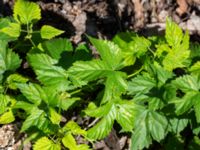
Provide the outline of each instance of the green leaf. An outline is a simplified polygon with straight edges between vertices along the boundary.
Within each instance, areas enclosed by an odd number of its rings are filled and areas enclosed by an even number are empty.
[[[158,95],[156,95],[158,93],[155,93],[155,96],[154,98],[154,95],[152,97],[148,97],[147,99],[148,103],[148,109],[151,110],[155,111],[158,110],[162,109],[165,105],[165,104],[161,98],[157,97],[156,96],[160,96]],[[159,91],[157,92],[161,93],[161,90],[160,92],[157,88],[156,91]],[[153,95],[154,93],[152,91],[152,93]],[[151,94],[151,92],[149,93]]]
[[[114,44],[114,43],[109,41],[96,39],[91,37],[89,37],[89,39],[91,42],[95,47],[100,54],[101,58],[108,66],[110,68],[113,70],[120,69],[122,64],[121,65],[122,60],[122,56],[121,49],[117,46],[119,45]]]
[[[100,106],[102,107],[97,107],[92,101],[90,104],[89,102],[88,108],[85,110],[84,111],[86,114],[92,117],[99,117],[97,118],[102,117],[108,114],[112,107],[112,103],[107,103],[103,105]]]
[[[155,141],[160,142],[165,136],[168,123],[167,119],[162,115],[157,112],[145,110],[147,111],[143,111],[137,118],[135,125],[135,129],[133,135],[132,133],[131,145],[131,149],[139,149],[148,148],[151,143],[152,145],[152,139],[157,140]]]
[[[168,44],[171,48],[170,48],[167,46],[162,47],[158,46],[159,55],[165,51],[168,53],[163,56],[163,59],[162,63],[165,69],[171,71],[176,68],[179,68],[184,67],[188,65],[189,61],[188,59],[190,55],[189,46],[189,35],[187,31],[184,35],[180,27],[169,19],[167,21],[166,28],[166,32],[165,37]],[[162,48],[163,50],[160,49]]]
[[[50,39],[54,38],[54,37],[59,35],[65,32],[61,30],[60,30],[48,25],[43,25],[41,29],[41,37],[44,39]]]
[[[191,49],[190,58],[194,59],[192,58],[199,57],[200,55],[200,46],[198,42],[192,43],[194,42],[190,42],[190,51]]]
[[[198,78],[195,76],[189,75],[185,75],[183,76],[182,76],[173,81],[172,84],[176,86],[175,87],[183,91],[184,92],[188,92],[192,91],[196,92],[194,91],[198,92],[200,87],[198,83],[199,83]]]
[[[0,30],[1,31],[6,34],[12,37],[16,37],[16,38],[20,36],[21,28],[20,24],[16,23],[10,23],[8,26]]]
[[[9,96],[7,95],[0,94],[0,114],[4,113],[7,109],[7,106],[11,100]]]
[[[1,30],[4,28],[8,27],[11,22],[10,21],[8,18],[0,18],[0,40],[11,41],[16,39],[12,37],[7,34],[3,33]]]
[[[134,126],[135,118],[136,120],[136,114],[142,109],[137,105],[136,105],[134,101],[124,101],[118,105],[117,106],[117,113],[118,111],[116,119],[117,121],[121,126],[123,131],[126,132],[128,131],[131,132]]]
[[[133,95],[138,94],[144,94],[149,92],[149,90],[156,86],[156,82],[153,78],[149,76],[144,74],[145,75],[139,75],[131,80],[128,84],[128,90],[129,94]]]
[[[200,73],[200,61],[197,61],[197,62],[193,64],[189,70],[192,74],[199,75]]]
[[[21,132],[25,131],[30,128],[30,127],[35,126],[39,128],[41,128],[45,126],[46,122],[45,116],[45,112],[42,110],[40,110],[36,108],[37,109],[33,109],[31,113],[26,119],[23,123],[22,125]]]
[[[173,118],[169,120],[169,125],[170,123],[169,129],[170,131],[178,135],[180,132],[186,128],[189,122],[189,120],[187,119],[183,119]]]
[[[118,34],[114,37],[113,42],[119,46],[121,48],[122,52],[122,57],[124,58],[123,63],[126,66],[133,65],[136,59],[136,57],[141,57],[141,56],[146,54],[147,51],[151,44],[151,42],[147,39],[146,38],[137,36],[135,33],[129,32],[123,32],[125,33],[120,33]]]
[[[72,76],[77,78],[75,79],[81,80],[86,82],[102,78],[107,77],[105,84],[105,89],[103,98],[101,103],[104,103],[108,101],[113,99],[113,97],[116,97],[122,94],[127,88],[127,84],[125,80],[126,76],[126,74],[118,71],[114,71],[110,68],[108,67],[104,61],[100,60],[93,60],[91,61],[81,61],[75,62],[71,68],[70,67],[68,71],[71,77]]]
[[[78,148],[76,142],[74,138],[71,134],[72,133],[67,133],[62,140],[62,144],[63,143],[65,147],[69,148],[69,150],[78,150]]]
[[[81,135],[86,136],[87,132],[85,130],[81,129],[81,128],[78,124],[73,121],[69,121],[63,128],[64,131],[70,131],[72,134],[77,135]]]
[[[80,100],[80,98],[73,97],[71,98],[60,98],[59,104],[59,108],[60,107],[64,110],[68,110],[70,107],[71,106],[76,102]]]
[[[163,140],[166,134],[166,130],[168,125],[168,121],[167,121],[166,117],[156,112],[153,112],[153,111],[149,113],[148,116],[148,122],[149,130],[151,134],[152,138],[158,142],[162,140],[162,138]]]
[[[174,101],[176,109],[176,114],[179,115],[180,115],[186,112],[194,105],[195,101],[198,101],[200,94],[196,92],[187,92],[181,99]]]
[[[41,19],[41,11],[39,7],[36,3],[30,2],[28,2],[24,0],[18,0],[15,2],[14,9],[14,15],[13,13],[14,19],[18,22],[19,22],[23,24],[29,24],[34,22],[32,21],[39,20]]]
[[[78,150],[93,150],[91,149],[90,149],[88,145],[85,144],[81,144],[77,146],[78,148]]]
[[[58,126],[60,122],[62,117],[60,114],[55,111],[55,109],[51,108],[49,108],[50,119],[53,124],[58,124]]]
[[[33,150],[61,150],[61,148],[60,144],[56,143],[55,143],[47,138],[48,137],[43,137],[38,140],[36,142],[33,146]]]
[[[17,84],[17,86],[25,97],[31,102],[36,105],[38,105],[42,102],[40,101],[46,97],[45,93],[42,88],[42,87],[37,84],[30,83],[28,84]]]
[[[118,100],[115,99],[116,100],[112,102],[109,102],[97,108],[93,103],[90,103],[87,109],[84,111],[87,115],[98,118],[101,118],[101,120],[94,126],[88,130],[87,135],[90,138],[95,140],[97,139],[101,139],[108,135],[112,128],[114,121],[115,120],[121,125],[122,129],[122,131],[132,131],[132,130],[134,126],[134,122],[136,118],[136,114],[143,109],[141,106],[136,105],[134,101]]]
[[[147,125],[149,123],[146,120],[146,119],[148,115],[147,111],[146,110],[143,114],[138,117],[135,125],[136,129],[135,127],[134,132],[132,135],[131,140],[131,149],[134,150],[146,148],[148,148],[151,143],[152,145],[152,140],[151,136],[149,132],[150,132]]]
[[[139,37],[137,36],[135,37],[134,37],[132,41],[129,43],[128,42],[128,47],[127,51],[131,52],[129,51],[131,51],[132,55],[136,56],[137,57],[142,57],[140,56],[145,55],[148,50],[149,46],[150,48],[151,42],[149,40],[143,37]]]
[[[157,47],[155,54],[159,59],[165,51],[166,52],[169,53],[171,50],[168,44],[158,44],[160,45],[156,45],[156,49]]]
[[[126,74],[124,74],[121,72],[111,72],[113,73],[109,73],[111,74],[107,76],[107,79],[105,83],[105,89],[103,98],[101,102],[101,104],[102,104],[114,99],[114,98],[119,96],[126,91],[127,87],[128,87],[127,84],[126,80],[124,79],[126,76]]]
[[[29,80],[28,79],[24,77],[19,74],[11,74],[6,80],[7,83],[9,88],[15,90],[17,89],[17,84],[21,83],[25,83]]]
[[[132,41],[134,37],[138,36],[135,34],[137,33],[127,31],[125,32],[121,32],[114,36],[116,37],[113,38],[113,42],[119,46],[122,50],[126,50],[125,49],[127,50],[128,45],[126,44]]]
[[[190,53],[190,51],[189,50],[185,51],[181,51],[181,47],[180,50],[176,52],[170,51],[164,59],[162,63],[165,69],[171,71],[176,68],[181,68],[186,66],[186,62],[189,57]]]
[[[15,118],[11,109],[7,112],[6,112],[0,116],[0,124],[8,124],[14,121],[15,119]]]
[[[169,45],[175,47],[181,43],[183,35],[181,28],[175,23],[170,19],[167,19],[166,26],[166,30],[165,37]]]
[[[1,41],[0,39],[0,75],[4,73],[4,72],[8,70],[13,71],[14,71],[20,66],[21,62],[20,58],[19,57],[16,53],[12,52],[12,50],[7,48],[7,42],[5,41]]]
[[[53,58],[57,60],[59,60],[64,53],[65,52],[74,50],[73,49],[71,42],[67,39],[59,38],[58,39],[54,39],[44,42],[42,45],[47,51],[50,55]]]
[[[112,105],[112,106],[108,114],[107,114],[94,126],[87,131],[87,137],[94,140],[101,139],[107,136],[110,132],[113,126],[113,124],[117,114],[115,105]]]
[[[200,96],[200,92],[197,96],[195,101],[194,102],[194,110],[197,122],[200,123],[200,104],[199,100]]]
[[[36,107],[34,104],[32,104],[22,101],[17,101],[15,105],[14,104],[13,109],[21,109],[25,111],[26,111],[27,114],[31,114],[32,110],[37,108]]]
[[[166,82],[166,81],[172,77],[173,77],[173,72],[166,70],[162,67],[158,64],[160,63],[154,62],[153,66],[152,66],[154,69],[154,75],[157,81],[158,87],[159,87],[163,86]]]
[[[41,81],[44,85],[51,86],[59,87],[60,85],[67,86],[69,82],[68,79],[68,75],[66,71],[62,68],[55,65],[59,62],[57,60],[53,59],[47,55],[45,54],[29,54],[28,57],[28,62],[30,63],[37,75],[37,79]]]
[[[90,61],[78,61],[74,63],[72,67],[70,67],[68,71],[70,74],[70,75],[74,76],[78,79],[85,81],[90,81],[95,80],[99,78],[105,77],[107,73],[111,72],[112,71],[111,68],[108,67],[103,61],[99,60],[94,60]]]

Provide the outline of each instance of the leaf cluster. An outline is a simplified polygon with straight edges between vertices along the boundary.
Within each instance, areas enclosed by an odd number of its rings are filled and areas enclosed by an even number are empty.
[[[120,131],[131,135],[131,150],[136,150],[152,147],[156,142],[165,149],[200,149],[200,143],[199,135],[200,131],[200,64],[199,58],[200,48],[198,44],[194,44],[190,45],[188,32],[183,32],[179,26],[169,19],[166,20],[166,28],[165,37],[142,37],[132,32],[125,32],[117,34],[112,40],[101,40],[88,36],[90,43],[95,47],[99,54],[100,58],[93,58],[87,44],[80,44],[75,48],[67,38],[56,38],[65,32],[48,25],[44,25],[39,29],[35,28],[36,24],[41,18],[41,10],[37,4],[23,0],[16,0],[14,7],[14,12],[12,18],[0,18],[0,124],[7,124],[19,120],[22,122],[21,131],[27,133],[29,137],[23,142],[32,141],[34,150],[59,150],[63,149],[78,150],[89,150],[94,142],[106,138],[114,127],[116,122],[120,127]],[[77,113],[77,108],[79,115],[83,118],[89,117],[95,121],[87,126],[76,123],[76,120],[68,119],[72,112]],[[192,138],[188,139],[183,132],[189,132]],[[83,142],[78,144],[77,137],[82,137]]]

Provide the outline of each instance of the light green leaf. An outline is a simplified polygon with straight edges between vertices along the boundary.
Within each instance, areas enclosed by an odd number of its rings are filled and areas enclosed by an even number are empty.
[[[7,112],[6,112],[0,116],[0,124],[8,124],[14,121],[15,119],[15,118],[11,109]]]
[[[2,29],[8,27],[11,22],[8,18],[0,18],[0,36],[0,40],[11,41],[16,39],[12,37],[7,34],[3,33],[1,30]]]
[[[39,84],[30,83],[28,84],[17,84],[17,86],[25,97],[31,102],[36,105],[39,105],[40,104],[42,99],[45,99],[46,95],[44,91],[41,86],[37,85]]]
[[[101,139],[107,136],[110,132],[112,130],[113,124],[117,114],[115,105],[112,105],[112,106],[108,114],[103,117],[98,123],[87,131],[87,137],[94,140]]]
[[[78,124],[73,121],[69,121],[63,128],[64,131],[70,131],[72,134],[77,135],[81,135],[86,136],[87,132],[85,130],[81,129],[81,128]]]
[[[171,51],[171,52],[167,54],[167,55],[164,59],[162,63],[165,69],[171,71],[176,68],[181,68],[186,66],[186,62],[190,55],[190,51],[189,50],[185,51],[181,51],[181,47],[180,50],[176,52]]]
[[[11,100],[9,96],[7,95],[0,94],[0,114],[4,113],[7,109],[7,106],[8,104]]]
[[[69,84],[68,77],[68,76],[67,72],[61,67],[55,65],[59,62],[57,60],[53,59],[47,55],[45,54],[29,54],[28,56],[28,60],[31,65],[36,73],[37,75],[37,79],[41,81],[44,85],[51,86],[53,86],[58,87],[63,85],[66,86]]]
[[[10,23],[8,26],[0,30],[1,31],[6,34],[12,37],[16,37],[16,38],[20,36],[21,28],[20,24],[16,23]]]
[[[108,114],[112,107],[112,103],[107,103],[103,105],[102,105],[99,107],[98,107],[93,103],[92,102],[87,106],[89,107],[85,110],[84,111],[86,114],[92,117],[96,117],[99,118],[104,116]]]
[[[21,62],[21,58],[20,60],[19,55],[11,51],[13,50],[9,49],[7,51],[6,58],[4,59],[6,64],[6,70],[9,70],[14,71],[19,67],[20,67]]]
[[[180,27],[169,19],[167,21],[166,28],[166,32],[165,37],[168,44],[171,48],[167,47],[169,46],[161,47],[165,49],[164,50],[158,53],[160,54],[164,51],[168,52],[166,53],[168,54],[164,55],[162,63],[165,69],[171,71],[176,68],[181,68],[187,66],[189,62],[188,59],[190,55],[189,46],[189,35],[187,31],[184,35]],[[160,51],[160,46],[158,46],[158,51]]]
[[[197,61],[197,62],[193,64],[189,70],[191,73],[197,75],[195,74],[199,75],[200,73],[200,61]]]
[[[62,140],[63,145],[67,148],[69,148],[69,150],[79,150],[78,147],[78,145],[77,145],[75,140],[73,136],[72,137],[71,133],[67,133]]]
[[[145,54],[146,54],[146,51],[147,53],[149,46],[150,48],[151,42],[149,40],[143,37],[135,36],[131,42],[129,44],[128,42],[128,47],[127,51],[131,51],[132,55],[137,56],[135,57],[139,57]]]
[[[56,143],[55,143],[47,138],[48,137],[43,137],[38,140],[36,142],[33,146],[33,150],[61,150],[61,148],[60,144]]]
[[[110,41],[96,39],[91,37],[89,37],[89,39],[91,42],[95,47],[100,54],[100,55],[102,59],[106,64],[110,68],[113,70],[120,69],[122,64],[121,65],[122,60],[122,56],[121,49],[118,47],[119,46]]]
[[[71,106],[76,102],[80,100],[80,98],[72,97],[73,98],[60,99],[60,101],[58,102],[60,102],[59,106],[64,110],[68,110],[70,107]]]
[[[54,37],[59,35],[65,32],[61,30],[60,30],[48,25],[43,25],[41,29],[41,37],[44,39],[50,39],[54,38]]]
[[[169,44],[158,44],[160,45],[156,45],[156,49],[157,47],[155,54],[156,56],[160,58],[164,52],[165,52],[169,53],[171,50],[169,46],[167,45]]]
[[[165,37],[169,45],[175,47],[178,45],[180,45],[181,41],[182,41],[183,35],[181,28],[175,23],[170,19],[167,19],[166,26],[166,30]]]
[[[32,21],[39,20],[41,19],[41,11],[39,7],[36,3],[30,2],[28,2],[24,0],[18,0],[15,2],[14,9],[14,13],[13,15],[15,20],[23,24],[29,24],[34,22]]]
[[[44,42],[42,45],[47,52],[49,53],[51,57],[57,60],[59,60],[64,53],[65,52],[74,50],[73,49],[71,42],[67,39],[61,38],[57,38],[59,39],[54,39]]]
[[[90,148],[88,145],[85,144],[81,144],[77,146],[78,148],[78,150],[93,150],[91,149]]]
[[[62,117],[60,114],[55,111],[55,109],[51,108],[49,108],[50,119],[53,124],[58,124],[58,126],[60,122]]]
[[[44,93],[46,94],[46,95],[43,100],[44,100],[45,103],[50,106],[54,108],[55,107],[60,107],[61,103],[60,105],[60,97],[62,97],[63,93],[60,92],[62,91],[58,89],[53,86],[43,86]]]
[[[175,87],[183,91],[183,92],[187,92],[194,91],[198,92],[200,87],[198,83],[198,78],[195,76],[189,75],[186,75],[182,76],[173,81],[172,84],[176,86]]]
[[[15,90],[17,89],[17,84],[22,83],[26,83],[28,80],[29,79],[22,76],[19,74],[11,74],[6,80],[7,83],[9,88]]]

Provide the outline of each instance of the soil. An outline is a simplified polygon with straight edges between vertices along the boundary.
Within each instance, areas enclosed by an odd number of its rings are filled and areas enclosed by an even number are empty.
[[[38,3],[42,10],[42,18],[38,25],[39,27],[45,24],[51,25],[55,27],[66,31],[63,36],[67,37],[75,44],[81,43],[86,41],[85,34],[104,39],[111,39],[116,33],[129,30],[137,32],[140,34],[145,36],[162,34],[165,28],[165,21],[167,16],[169,16],[185,30],[188,30],[191,35],[192,41],[200,42],[200,0],[41,0],[39,1],[33,1]],[[26,136],[19,134],[19,122],[14,124],[0,126],[0,150],[17,150]],[[94,149],[111,150],[124,150],[129,149],[129,137],[122,135],[117,135],[115,130],[113,129],[109,136],[103,140],[96,143]],[[8,16],[12,15],[12,11],[14,0],[0,0],[0,16]],[[27,150],[31,149],[30,142],[22,149]]]

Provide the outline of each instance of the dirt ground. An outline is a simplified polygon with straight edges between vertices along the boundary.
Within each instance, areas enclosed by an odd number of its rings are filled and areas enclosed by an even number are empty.
[[[116,33],[129,30],[137,32],[145,36],[152,35],[162,34],[162,32],[165,28],[165,20],[167,16],[171,17],[176,22],[185,30],[189,30],[192,41],[196,41],[200,42],[200,0],[42,0],[38,1],[33,1],[38,3],[42,9],[42,19],[38,24],[39,27],[44,24],[48,24],[60,29],[67,31],[64,36],[70,39],[75,45],[86,40],[85,33],[92,36],[104,39],[111,39]],[[25,135],[19,135],[19,125],[17,122],[16,124],[0,126],[0,150],[17,150],[21,144]],[[114,129],[109,136],[103,140],[95,144],[96,149],[109,150],[124,150],[129,149],[129,138],[123,135],[117,135]],[[0,0],[0,17],[3,17],[12,15],[12,10],[14,2],[13,0]],[[30,150],[30,143],[27,143],[23,149],[26,150]]]

